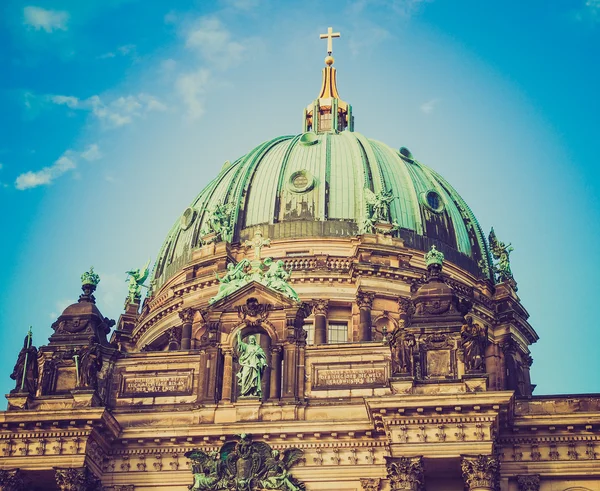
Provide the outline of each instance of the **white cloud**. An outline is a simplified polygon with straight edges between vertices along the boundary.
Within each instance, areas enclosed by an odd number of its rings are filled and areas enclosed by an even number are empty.
[[[56,302],[55,305],[56,310],[50,313],[49,316],[52,320],[56,320],[68,306],[74,303],[74,299],[63,299]]]
[[[141,117],[150,112],[157,111],[167,111],[167,106],[154,96],[145,93],[141,93],[137,95],[120,96],[108,102],[103,101],[101,97],[97,95],[92,96],[87,99],[82,100],[72,96],[56,95],[47,96],[47,99],[51,102],[58,105],[64,105],[72,109],[90,111],[98,119],[109,126],[114,127],[118,127],[132,123],[133,119]]]
[[[202,116],[204,112],[204,105],[203,96],[206,90],[206,87],[210,79],[210,71],[206,69],[202,68],[194,72],[184,74],[179,77],[176,82],[176,90],[186,106],[186,114],[189,119],[194,120]]]
[[[18,176],[15,182],[15,187],[19,190],[24,190],[50,184],[56,179],[71,170],[75,169],[76,165],[73,159],[66,155],[71,152],[66,152],[50,166],[44,168],[37,172],[29,171]]]
[[[440,101],[439,99],[432,99],[420,105],[420,110],[425,114],[431,114],[434,110],[437,105]]]
[[[245,48],[241,43],[232,40],[230,32],[224,27],[219,19],[215,17],[200,17],[185,34],[186,39],[185,46],[198,52],[202,57],[211,62],[223,67],[228,66],[240,60]]]
[[[98,145],[94,143],[88,146],[80,155],[83,159],[89,161],[93,161],[101,159],[103,155],[100,150]]]
[[[36,30],[43,30],[48,33],[58,30],[66,31],[69,17],[68,12],[62,11],[48,10],[40,7],[32,6],[28,6],[24,8],[24,24]]]
[[[125,56],[130,55],[135,55],[136,50],[136,46],[132,44],[127,44],[129,45],[125,45],[118,47],[114,52],[107,52],[97,57],[100,59],[105,59],[114,58],[118,55]]]

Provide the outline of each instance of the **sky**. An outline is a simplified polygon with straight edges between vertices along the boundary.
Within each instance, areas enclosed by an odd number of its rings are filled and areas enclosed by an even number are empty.
[[[521,299],[540,338],[532,347],[535,394],[600,392],[599,369],[600,326],[595,312],[600,234],[600,62],[600,0],[508,0],[504,1],[396,0],[322,1],[244,0],[198,1],[75,0],[5,0],[0,7],[0,232],[0,326],[1,332],[0,393],[15,387],[9,377],[27,329],[33,325],[35,345],[45,344],[57,315],[80,295],[80,275],[93,265],[102,278],[95,297],[103,315],[118,319],[126,294],[125,271],[154,260],[172,224],[227,160],[233,161],[263,141],[302,131],[302,109],[318,95],[326,43],[318,38],[330,26],[342,34],[333,44],[341,98],[353,105],[356,131],[396,148],[407,146],[419,161],[441,173],[466,200],[486,232],[493,226],[500,240],[513,244],[512,267]]]

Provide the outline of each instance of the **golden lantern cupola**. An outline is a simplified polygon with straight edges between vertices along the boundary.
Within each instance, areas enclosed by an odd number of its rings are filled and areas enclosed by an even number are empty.
[[[332,42],[333,38],[340,37],[340,33],[334,33],[332,27],[328,27],[328,33],[319,35],[321,39],[327,39],[327,50],[328,54],[325,60],[326,67],[322,69],[322,86],[319,96],[304,111],[304,132],[312,131],[316,133],[337,133],[345,130],[354,131],[354,125],[351,105],[340,99],[337,89],[336,80],[336,69],[333,67],[334,59],[332,55]]]

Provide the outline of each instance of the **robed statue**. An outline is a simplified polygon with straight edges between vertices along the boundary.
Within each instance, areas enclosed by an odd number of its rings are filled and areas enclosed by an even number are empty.
[[[94,342],[88,346],[84,347],[79,351],[79,387],[83,388],[98,389],[98,374],[102,367],[102,356],[98,344]]]
[[[241,331],[238,331],[237,338],[237,350],[238,360],[240,367],[236,375],[240,389],[240,396],[245,397],[253,397],[262,398],[262,392],[261,385],[263,371],[268,365],[266,355],[263,349],[258,343],[255,335],[249,335],[247,343],[242,340],[241,335]]]
[[[38,370],[37,351],[36,347],[32,345],[32,334],[30,330],[24,339],[23,347],[20,351],[17,360],[10,378],[16,381],[16,387],[10,393],[25,393],[34,394],[37,388],[38,374]]]
[[[472,318],[468,317],[465,324],[461,328],[461,343],[464,354],[464,358],[465,368],[467,372],[476,371],[485,371],[485,349],[487,345],[488,339],[487,329],[476,323],[474,323]]]
[[[405,329],[398,327],[391,332],[387,332],[385,339],[389,346],[391,351],[392,371],[393,375],[401,374],[404,375],[413,375],[413,354],[416,343],[414,335],[405,331]]]

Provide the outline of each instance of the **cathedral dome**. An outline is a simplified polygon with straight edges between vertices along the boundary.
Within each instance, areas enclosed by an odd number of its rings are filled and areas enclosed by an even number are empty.
[[[176,272],[193,249],[208,241],[225,240],[234,243],[249,239],[259,225],[263,234],[273,240],[297,238],[354,236],[372,231],[368,222],[373,210],[373,200],[383,193],[389,195],[389,233],[401,238],[407,246],[424,251],[435,245],[443,252],[448,260],[478,276],[489,277],[489,256],[485,238],[475,217],[466,203],[447,181],[436,172],[418,162],[407,148],[397,150],[354,131],[309,132],[293,136],[282,136],[263,143],[232,163],[226,162],[218,176],[202,191],[177,221],[166,239],[156,263],[154,277],[160,284]]]

